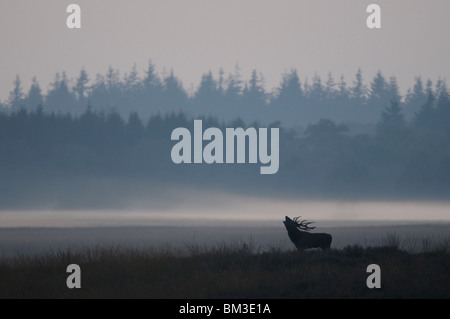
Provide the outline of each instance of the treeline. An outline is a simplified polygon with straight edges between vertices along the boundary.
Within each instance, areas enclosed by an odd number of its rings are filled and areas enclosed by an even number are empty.
[[[222,69],[216,77],[210,72],[203,75],[197,88],[188,92],[173,72],[161,75],[157,73],[154,65],[150,63],[142,78],[135,66],[121,77],[118,71],[110,67],[106,74],[98,74],[93,81],[84,68],[75,79],[68,79],[65,73],[57,74],[45,96],[35,77],[29,89],[26,93],[18,75],[8,97],[2,100],[0,107],[9,112],[13,112],[23,108],[31,111],[40,104],[46,112],[67,113],[77,116],[81,115],[89,104],[94,111],[108,112],[115,110],[126,119],[131,112],[137,112],[141,118],[146,119],[153,115],[175,112],[182,112],[190,116],[212,116],[224,121],[230,121],[238,117],[247,122],[257,120],[267,124],[274,121],[280,121],[285,126],[305,126],[322,118],[328,118],[337,122],[376,123],[381,115],[384,108],[393,100],[399,101],[406,120],[412,120],[414,115],[427,100],[430,95],[437,97],[449,94],[444,79],[438,79],[434,85],[430,80],[424,81],[418,76],[414,85],[405,96],[401,96],[395,77],[386,78],[381,72],[377,73],[367,86],[360,68],[348,84],[342,75],[338,80],[330,73],[325,81],[316,75],[310,80],[301,81],[296,69],[284,74],[279,86],[271,91],[265,90],[263,76],[255,70],[251,74],[250,79],[245,82],[237,66],[234,73],[226,75]]]
[[[118,181],[133,180],[154,183],[182,184],[190,186],[227,188],[236,191],[250,191],[259,194],[281,194],[295,196],[402,197],[431,197],[448,199],[450,187],[450,98],[442,93],[438,98],[429,93],[428,98],[411,121],[406,121],[398,101],[393,101],[385,107],[378,121],[375,134],[353,134],[345,124],[339,124],[332,120],[324,119],[309,125],[303,133],[293,129],[281,128],[280,133],[280,168],[277,174],[270,176],[259,174],[259,164],[216,164],[212,165],[202,164],[178,165],[171,163],[170,152],[174,142],[169,138],[173,129],[180,126],[192,129],[193,121],[183,113],[172,113],[152,116],[148,121],[143,121],[137,113],[133,113],[125,120],[115,111],[103,113],[88,108],[80,117],[69,114],[45,112],[42,106],[30,112],[25,108],[0,115],[0,197],[16,198],[20,200],[25,188],[29,187],[28,192],[40,191],[44,181],[49,179],[69,181],[73,178],[83,176],[91,178],[113,178]],[[245,124],[241,119],[226,123],[208,116],[203,122],[204,129],[212,126],[221,128],[234,127],[261,126],[256,122]],[[271,126],[281,125],[275,122]]]

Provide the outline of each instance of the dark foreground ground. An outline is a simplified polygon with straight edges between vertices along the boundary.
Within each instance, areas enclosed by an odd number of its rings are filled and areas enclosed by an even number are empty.
[[[342,249],[326,252],[314,251],[302,252],[281,250],[276,248],[259,251],[248,243],[218,245],[211,247],[187,245],[183,248],[171,248],[143,249],[112,247],[85,248],[72,251],[68,250],[47,254],[6,256],[0,258],[0,298],[450,298],[450,257],[448,241],[419,253],[410,253],[398,248],[396,237],[386,237],[384,244],[376,247],[346,246]],[[81,266],[81,289],[68,289],[66,285],[66,267],[73,262]],[[365,283],[369,275],[366,271],[369,264],[378,264],[381,268],[381,289],[369,289]]]

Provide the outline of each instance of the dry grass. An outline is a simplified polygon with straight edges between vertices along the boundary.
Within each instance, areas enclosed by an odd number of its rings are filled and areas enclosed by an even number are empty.
[[[205,247],[193,244],[182,249],[163,246],[157,249],[135,249],[121,246],[87,248],[54,252],[43,255],[6,257],[0,258],[0,298],[7,298],[450,298],[450,246],[448,240],[428,239],[401,239],[391,233],[376,247],[348,246],[341,250],[300,252],[294,251],[287,252],[275,247],[261,249],[250,243],[219,244],[213,247]],[[66,286],[66,266],[73,263],[80,265],[82,274],[82,288],[70,290]],[[367,266],[373,263],[379,264],[382,271],[382,289],[371,289],[366,288]],[[406,252],[403,248],[408,244],[416,253]]]

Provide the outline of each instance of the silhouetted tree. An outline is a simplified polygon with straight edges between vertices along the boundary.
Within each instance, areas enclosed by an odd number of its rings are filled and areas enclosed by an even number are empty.
[[[436,83],[435,93],[439,100],[440,95],[441,96],[448,96],[447,86],[445,80],[441,79],[443,78],[438,78],[438,80]]]
[[[147,134],[150,139],[155,139],[164,135],[163,132],[163,119],[160,113],[157,113],[148,120],[146,128]]]
[[[79,102],[81,102],[80,104],[84,103],[86,99],[87,95],[87,91],[88,87],[87,84],[89,81],[88,75],[84,68],[80,71],[78,78],[77,76],[76,81],[74,88],[73,89],[73,90]]]
[[[105,75],[97,74],[95,82],[91,89],[88,99],[92,106],[96,110],[108,111],[119,110],[123,107],[129,107],[129,101],[125,103],[122,92],[123,85],[120,81],[119,75],[119,71],[115,70],[110,66],[106,74]],[[128,112],[123,112],[126,113],[128,116]]]
[[[168,76],[164,78],[163,82],[164,92],[163,101],[164,99],[164,107],[166,112],[176,110],[185,110],[187,106],[188,102],[188,97],[182,85],[180,80],[175,76],[172,71]]]
[[[130,114],[127,125],[126,126],[126,130],[129,144],[130,143],[134,143],[143,137],[145,132],[145,128],[141,120],[136,112],[134,112]]]
[[[397,101],[401,101],[401,96],[399,90],[398,84],[396,78],[393,76],[392,75],[389,79],[389,81],[387,89],[388,92],[387,93],[389,100],[390,101],[394,100]]]
[[[450,115],[450,99],[449,94],[446,87],[445,82],[443,82],[442,87],[438,90],[439,94],[436,103],[437,127],[436,129],[444,134],[448,138],[450,138],[450,121],[449,123]]]
[[[127,75],[127,72],[124,76],[124,88],[125,94],[130,95],[134,95],[138,93],[140,91],[141,87],[141,82],[139,78],[136,66],[136,64],[134,64],[131,70]]]
[[[389,100],[388,89],[388,85],[384,77],[379,70],[371,82],[371,86],[368,101],[370,106],[373,107],[381,107],[384,105],[388,104]]]
[[[217,88],[221,96],[222,94],[222,97],[225,91],[225,80],[224,75],[225,73],[223,69],[221,68],[220,67],[219,74],[219,78],[217,82]]]
[[[435,100],[434,95],[432,91],[428,91],[428,97],[426,103],[423,104],[418,112],[415,113],[414,121],[413,122],[416,128],[422,129],[426,128],[427,129],[431,128],[434,124],[433,123],[436,116],[436,113],[434,108]]]
[[[141,105],[138,112],[143,118],[147,118],[156,113],[164,111],[163,104],[163,85],[156,71],[154,64],[150,60],[141,85],[142,87],[142,91],[138,98]]]
[[[277,93],[272,103],[277,109],[276,112],[283,112],[283,109],[286,109],[291,114],[296,111],[298,111],[300,106],[304,99],[300,81],[296,70],[292,70],[283,76],[280,87],[277,89]]]
[[[8,101],[7,99],[7,104],[11,109],[12,110],[16,110],[24,106],[23,104],[24,102],[24,96],[20,78],[18,74],[15,80],[13,89],[9,94]]]
[[[391,105],[384,110],[381,117],[381,120],[378,125],[378,129],[379,133],[384,134],[397,134],[404,129],[406,125],[398,100],[392,100]]]
[[[222,98],[217,84],[213,77],[212,73],[211,71],[206,74],[203,74],[200,85],[195,94],[193,100],[194,112],[197,114],[218,114],[217,108],[220,107],[219,103],[221,102]]]
[[[93,111],[91,106],[88,106],[85,112],[76,120],[75,125],[77,128],[75,136],[78,143],[82,144],[86,144],[89,148],[95,149],[101,147],[102,142],[104,137],[104,126],[105,120],[103,115]]]
[[[242,80],[239,66],[236,64],[234,74],[229,74],[227,79],[225,82],[224,103],[225,111],[225,115],[224,119],[228,120],[233,118],[239,115],[241,105],[242,93]]]
[[[331,72],[330,73],[329,71],[328,76],[325,86],[325,91],[326,97],[328,100],[332,100],[335,98],[336,90],[336,84],[334,80],[334,78]]]
[[[317,102],[325,98],[325,94],[323,86],[321,80],[320,76],[319,76],[316,74],[313,78],[311,87],[309,91],[309,98],[311,99],[315,102]]]
[[[147,91],[151,91],[151,92],[159,90],[161,90],[161,82],[156,72],[155,66],[150,60],[143,80],[144,88]]]
[[[343,75],[341,75],[338,85],[338,91],[340,96],[345,96],[349,93],[347,88],[347,84]]]
[[[415,82],[412,91],[409,88],[405,98],[405,114],[408,118],[412,118],[414,113],[418,112],[421,106],[424,105],[427,100],[427,97],[424,90],[423,82],[420,76],[415,78]]]
[[[367,92],[367,88],[365,85],[363,81],[362,72],[361,68],[359,68],[355,76],[355,79],[353,83],[353,87],[351,89],[351,95],[352,99],[356,100],[357,103],[361,105],[365,104],[366,100]]]
[[[256,70],[252,70],[250,81],[245,86],[242,95],[242,105],[239,110],[239,113],[242,118],[249,121],[254,118],[254,114],[258,114],[262,115],[268,111],[264,108],[267,104],[267,95],[263,87],[263,80],[262,75],[258,74]]]
[[[70,91],[66,74],[64,71],[61,77],[57,72],[54,82],[51,84],[51,88],[46,96],[45,106],[47,110],[55,112],[61,112],[65,113],[70,112],[74,112],[78,111],[74,108],[75,102],[75,98]]]
[[[108,91],[119,91],[121,87],[120,81],[119,78],[119,71],[112,68],[112,66],[109,66],[108,70],[105,77],[105,81],[106,87]]]
[[[223,70],[221,68],[217,80],[211,72],[204,74],[197,89],[192,88],[188,95],[181,82],[172,72],[159,77],[151,60],[142,77],[138,74],[136,64],[123,76],[119,76],[119,72],[110,66],[105,74],[97,74],[95,82],[89,86],[89,79],[84,68],[75,79],[67,79],[65,73],[56,75],[47,95],[43,97],[36,79],[25,97],[18,77],[15,82],[15,86],[8,99],[2,101],[4,111],[18,110],[22,104],[31,111],[38,105],[43,105],[44,111],[65,113],[69,112],[73,115],[80,115],[89,102],[94,112],[102,111],[108,113],[115,110],[125,119],[134,111],[146,122],[151,116],[159,113],[163,116],[172,112],[183,112],[189,117],[207,116],[227,122],[238,117],[249,123],[255,120],[266,124],[279,119],[285,124],[294,127],[303,127],[322,118],[329,118],[337,122],[353,122],[352,127],[359,127],[358,131],[372,132],[385,106],[389,105],[391,99],[403,101],[399,91],[396,79],[392,76],[387,83],[380,71],[372,80],[369,93],[363,81],[361,68],[356,74],[353,84],[349,87],[342,76],[337,85],[330,71],[325,84],[317,74],[309,84],[307,80],[302,81],[295,70],[284,75],[278,88],[271,92],[264,88],[262,76],[255,69],[244,87],[238,66],[234,72],[225,79]],[[444,79],[439,79],[434,87],[432,82],[428,81],[425,88],[419,76],[401,105],[408,123],[426,102],[429,90],[433,92],[437,104],[445,105],[447,89]],[[5,108],[14,104],[14,108]]]
[[[108,138],[104,142],[104,148],[106,152],[108,152],[114,156],[120,156],[120,152],[123,147],[126,140],[125,135],[125,122],[117,111],[111,111],[107,116],[104,128],[105,128],[105,134]]]
[[[426,87],[425,92],[427,97],[431,96],[430,95],[430,94],[434,94],[434,92],[432,86],[432,81],[429,79],[428,78],[426,85]]]
[[[265,91],[263,87],[263,78],[261,74],[258,75],[257,71],[253,70],[251,74],[251,77],[248,84],[247,88],[244,93],[244,98],[248,99],[253,104],[259,106],[266,104],[267,98]]]
[[[39,106],[41,106],[42,108],[44,98],[43,98],[41,89],[36,77],[33,77],[31,86],[25,99],[24,100],[24,105],[30,110],[34,109]]]

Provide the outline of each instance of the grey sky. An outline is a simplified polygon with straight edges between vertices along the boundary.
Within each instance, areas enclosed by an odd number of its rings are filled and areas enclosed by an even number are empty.
[[[270,89],[279,83],[281,74],[291,68],[297,68],[302,80],[307,77],[311,79],[316,73],[324,78],[330,70],[337,79],[342,73],[350,84],[358,67],[362,67],[367,83],[379,68],[387,76],[396,75],[402,91],[411,86],[416,75],[435,80],[439,77],[450,78],[450,0],[371,0],[303,0],[163,0],[153,1],[129,0],[74,0],[70,1],[52,0],[1,0],[0,5],[0,100],[5,101],[16,74],[20,75],[27,92],[32,78],[35,74],[45,92],[57,71],[66,71],[69,78],[76,76],[81,68],[85,67],[92,81],[97,73],[105,73],[109,65],[127,73],[136,62],[139,71],[145,70],[150,58],[155,63],[159,72],[172,69],[183,81],[185,87],[197,86],[202,73],[211,70],[216,74],[221,66],[227,72],[233,72],[236,62],[241,67],[244,78],[248,78],[251,69],[255,68],[262,72]],[[66,6],[71,3],[80,4],[82,11],[82,30],[69,30],[66,26]],[[366,26],[366,6],[371,3],[380,4],[382,11],[382,30],[369,30]]]

